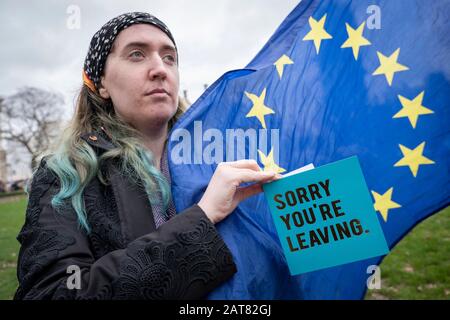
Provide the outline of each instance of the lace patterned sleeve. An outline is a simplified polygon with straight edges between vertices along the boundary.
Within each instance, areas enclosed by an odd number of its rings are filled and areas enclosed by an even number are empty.
[[[17,276],[20,283],[14,299],[199,299],[205,297],[210,291],[229,278],[237,271],[229,250],[212,224],[201,209],[195,205],[174,217],[155,231],[130,242],[125,248],[112,251],[96,260],[91,250],[87,235],[79,228],[73,211],[55,212],[50,203],[52,197],[57,191],[57,178],[41,165],[34,177],[31,187],[25,223],[17,238],[21,245],[19,254]],[[78,269],[81,276],[79,288],[70,289],[68,285],[72,272],[67,271],[74,266]]]

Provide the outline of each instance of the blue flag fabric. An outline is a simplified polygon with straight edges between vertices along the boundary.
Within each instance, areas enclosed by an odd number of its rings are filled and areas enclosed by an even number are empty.
[[[376,212],[390,249],[420,221],[447,206],[449,202],[450,140],[449,130],[450,110],[450,3],[446,1],[348,1],[311,1],[303,0],[290,14],[255,58],[243,69],[228,72],[211,85],[172,129],[169,144],[169,157],[174,201],[178,212],[199,201],[218,163],[252,157],[264,168],[290,171],[310,163],[319,166],[355,155],[359,158],[367,184],[372,195]],[[365,294],[370,265],[379,265],[382,257],[352,263],[295,276],[290,275],[264,195],[260,194],[246,200],[228,217],[216,226],[233,255],[238,271],[233,277],[211,293],[208,299],[361,299]],[[239,147],[231,137],[244,133],[245,143]]]

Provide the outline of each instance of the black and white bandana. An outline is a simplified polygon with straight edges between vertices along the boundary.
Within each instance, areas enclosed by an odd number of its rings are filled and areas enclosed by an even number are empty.
[[[84,83],[93,91],[97,91],[106,61],[107,57],[110,52],[113,43],[117,36],[121,31],[134,24],[150,24],[162,30],[171,40],[176,48],[175,41],[171,33],[165,24],[154,16],[148,13],[138,12],[133,12],[129,13],[126,13],[110,20],[95,33],[90,43],[90,46],[84,63],[83,78]]]

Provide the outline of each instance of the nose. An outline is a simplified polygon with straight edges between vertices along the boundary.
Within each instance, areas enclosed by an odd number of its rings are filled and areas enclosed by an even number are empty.
[[[149,78],[152,80],[163,80],[166,78],[167,74],[166,68],[162,59],[159,55],[160,54],[155,54],[151,60],[151,62],[149,68]]]

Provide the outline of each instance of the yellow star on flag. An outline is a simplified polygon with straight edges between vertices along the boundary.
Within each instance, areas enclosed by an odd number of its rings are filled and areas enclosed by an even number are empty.
[[[265,105],[264,106],[264,102],[266,94],[266,88],[264,88],[260,96],[254,95],[256,94],[249,93],[245,91],[245,95],[253,102],[253,105],[246,117],[257,117],[265,130],[266,127],[264,115],[272,114],[276,113],[272,109]]]
[[[273,171],[277,173],[281,173],[287,171],[283,168],[282,168],[275,163],[273,153],[273,147],[270,152],[267,156],[263,155],[265,154],[259,150],[258,151],[259,157],[260,155],[260,160],[263,165],[264,166],[263,171]]]
[[[309,24],[311,28],[311,30],[305,36],[302,41],[312,40],[314,43],[316,50],[317,54],[319,53],[321,42],[322,40],[331,39],[333,37],[329,34],[327,32],[324,28],[324,26],[326,18],[326,14],[322,16],[322,18],[318,21],[316,20],[312,17],[309,18]]]
[[[435,162],[423,156],[423,152],[425,145],[425,141],[418,146],[414,149],[410,149],[400,144],[398,144],[404,157],[394,164],[395,167],[402,166],[409,166],[410,169],[414,177],[416,177],[420,165],[432,164],[436,163]]]
[[[348,39],[342,44],[341,48],[352,48],[353,54],[356,61],[358,58],[359,50],[361,46],[367,46],[372,44],[367,40],[367,39],[362,36],[365,25],[364,21],[356,30],[351,27],[348,23],[346,23],[346,27],[348,36]]]
[[[419,116],[422,115],[431,114],[435,112],[427,108],[422,105],[424,95],[424,91],[418,94],[412,101],[400,95],[398,97],[401,103],[403,108],[392,117],[395,118],[408,117],[409,120],[413,128],[415,128]]]
[[[390,188],[390,189],[386,191],[383,195],[381,195],[374,191],[371,191],[373,196],[375,200],[374,207],[375,210],[380,212],[385,222],[387,222],[388,215],[388,211],[391,209],[399,208],[402,206],[397,203],[391,200],[392,199],[393,187]]]
[[[285,65],[292,64],[294,63],[287,55],[283,54],[274,64],[281,80],[282,77],[283,71]]]
[[[380,62],[380,66],[373,72],[373,75],[379,75],[384,74],[390,87],[391,86],[393,79],[395,73],[397,72],[409,70],[409,68],[397,62],[400,51],[400,47],[388,57],[384,56],[383,54],[378,51],[377,52],[378,57]]]

